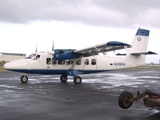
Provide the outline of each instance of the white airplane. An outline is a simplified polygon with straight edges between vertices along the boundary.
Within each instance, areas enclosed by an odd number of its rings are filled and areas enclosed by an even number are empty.
[[[72,49],[56,49],[49,52],[37,52],[30,55],[30,56],[23,59],[12,61],[4,65],[4,68],[11,71],[34,74],[51,74],[49,75],[57,74],[55,75],[60,74],[60,78],[61,82],[66,82],[68,78],[67,77],[68,75],[73,76],[75,85],[76,84],[80,84],[82,82],[82,78],[77,75],[84,74],[85,74],[101,72],[113,70],[139,66],[145,63],[145,56],[148,54],[156,54],[156,53],[149,51],[147,53],[147,49],[149,34],[149,30],[141,29],[139,28],[137,31],[135,36],[131,45],[122,42],[116,41],[111,41],[103,44],[99,44],[94,46],[83,49],[78,50]],[[103,55],[98,55],[99,53],[103,53],[122,49],[126,49],[127,47],[127,53],[125,57],[114,57]],[[22,75],[20,79],[22,83],[27,83],[28,79],[27,74],[23,75]],[[118,54],[121,55],[123,54]]]

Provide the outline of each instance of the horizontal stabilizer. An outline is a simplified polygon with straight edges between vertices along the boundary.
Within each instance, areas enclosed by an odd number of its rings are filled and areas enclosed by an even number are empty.
[[[157,54],[157,53],[150,51],[146,52],[142,52],[138,53],[131,53],[131,55],[139,55],[143,54],[146,55],[150,55]],[[125,54],[118,53],[115,55],[120,56],[125,56],[127,54],[123,53]]]
[[[126,54],[117,53],[116,55],[119,56],[126,56]]]
[[[146,52],[142,52],[136,53],[131,53],[131,55],[142,55],[140,54],[146,55],[150,55],[157,54],[157,53],[150,51]]]

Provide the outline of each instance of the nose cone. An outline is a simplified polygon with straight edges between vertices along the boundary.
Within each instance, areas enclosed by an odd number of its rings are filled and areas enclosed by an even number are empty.
[[[13,69],[13,67],[11,63],[5,63],[4,66],[4,68],[8,70]]]
[[[5,64],[4,63],[4,68],[8,70],[15,71],[13,70],[24,69],[28,67],[28,62],[26,60],[20,59],[21,60],[17,60],[9,62]]]

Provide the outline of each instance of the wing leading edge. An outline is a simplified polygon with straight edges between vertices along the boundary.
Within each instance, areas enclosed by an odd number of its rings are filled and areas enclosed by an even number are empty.
[[[130,45],[129,44],[117,41],[112,41],[102,44],[98,44],[94,46],[78,50],[73,51],[74,54],[80,54],[84,56],[88,56],[97,55],[99,53],[101,53],[113,51],[122,49],[129,48],[132,46]]]

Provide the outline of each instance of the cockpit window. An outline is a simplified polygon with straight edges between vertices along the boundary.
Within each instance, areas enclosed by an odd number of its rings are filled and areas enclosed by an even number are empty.
[[[26,58],[26,59],[30,59],[34,58],[36,54],[32,54],[27,57]]]
[[[35,55],[37,56],[33,59],[35,60],[39,60],[40,59],[40,55]]]

